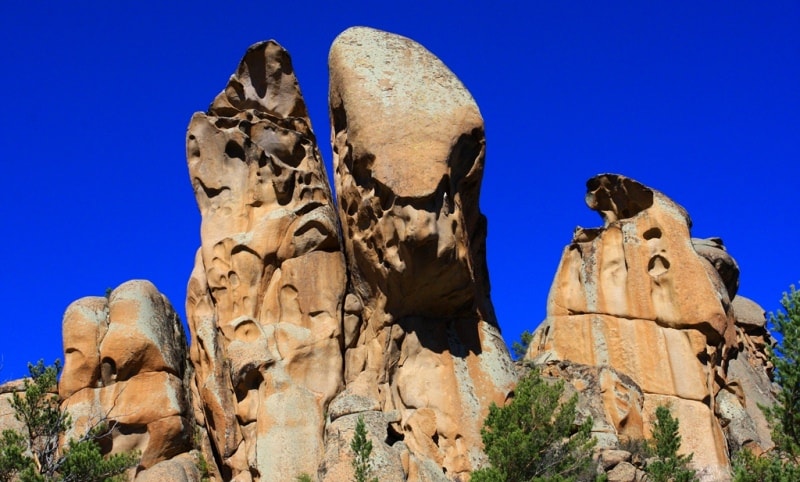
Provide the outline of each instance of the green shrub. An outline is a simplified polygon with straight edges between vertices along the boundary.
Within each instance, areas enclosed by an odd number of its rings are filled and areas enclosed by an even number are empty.
[[[688,467],[694,455],[677,455],[681,445],[681,438],[679,434],[679,423],[678,419],[673,418],[668,408],[660,405],[656,410],[656,421],[653,426],[652,432],[653,438],[653,452],[656,458],[645,467],[651,482],[689,482],[697,480],[696,472]]]
[[[355,482],[378,482],[377,478],[369,479],[372,468],[370,458],[373,446],[371,441],[367,437],[366,427],[362,416],[358,416],[354,438],[352,439],[350,447],[353,452],[353,457],[352,464],[354,472],[354,478]]]
[[[734,456],[732,464],[733,478],[733,482],[797,482],[800,478],[800,467],[793,461],[786,458],[782,458],[777,452],[771,452],[760,457],[755,455],[749,450],[743,449]]]
[[[784,293],[781,302],[783,309],[769,315],[770,323],[781,339],[780,343],[769,351],[770,359],[775,368],[774,380],[781,388],[776,397],[776,404],[771,407],[760,407],[773,427],[772,436],[776,445],[773,450],[759,457],[746,449],[741,450],[733,459],[733,481],[738,482],[792,482],[800,480],[800,365],[800,294],[792,284],[789,293]]]
[[[23,423],[25,433],[21,434],[12,430],[4,430],[0,437],[0,481],[18,480],[22,482],[97,482],[121,480],[120,475],[139,461],[135,454],[119,454],[103,457],[98,441],[107,431],[105,424],[98,424],[78,440],[70,440],[59,455],[59,438],[72,426],[69,414],[60,410],[58,397],[53,393],[61,366],[58,360],[51,366],[45,366],[41,360],[35,365],[29,364],[30,378],[25,379],[23,393],[14,393],[10,402],[17,420]]]
[[[512,345],[512,352],[514,359],[518,360],[523,359],[533,338],[533,333],[527,330],[524,330],[521,335],[520,342],[515,341]]]
[[[774,380],[781,388],[777,395],[777,403],[771,408],[761,408],[773,426],[773,439],[779,450],[796,458],[800,455],[800,294],[792,284],[789,293],[784,293],[781,302],[784,311],[778,310],[776,314],[770,313],[770,323],[782,339],[780,344],[770,350],[770,359],[775,368],[774,375]]]
[[[491,466],[473,472],[471,482],[486,482],[563,481],[583,479],[594,480],[591,452],[596,442],[591,436],[592,419],[576,425],[577,394],[562,404],[561,400],[564,392],[564,382],[549,383],[542,378],[538,370],[534,369],[518,383],[513,400],[506,407],[491,406],[482,431],[482,438]]]

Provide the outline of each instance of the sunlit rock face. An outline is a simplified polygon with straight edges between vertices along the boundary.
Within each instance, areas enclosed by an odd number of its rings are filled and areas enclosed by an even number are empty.
[[[345,260],[340,247],[338,223],[326,174],[288,53],[271,40],[250,47],[222,93],[216,97],[207,112],[193,115],[187,134],[187,157],[191,180],[202,217],[201,242],[187,292],[187,316],[192,335],[191,356],[198,402],[197,416],[207,428],[223,479],[287,481],[302,473],[315,474],[323,454],[323,429],[327,404],[342,387],[342,313],[346,280]]]
[[[689,216],[684,209],[661,193],[623,176],[604,174],[587,181],[586,204],[601,215],[605,226],[595,229],[576,228],[573,240],[565,249],[548,298],[547,318],[537,331],[526,358],[540,362],[566,360],[590,366],[608,366],[630,377],[643,392],[642,405],[632,404],[629,397],[613,397],[613,386],[608,387],[604,405],[620,437],[636,438],[648,434],[657,405],[669,404],[681,423],[684,451],[695,453],[694,462],[708,481],[727,478],[728,459],[725,438],[715,412],[715,396],[726,384],[726,362],[735,353],[736,334],[728,289],[713,265],[695,251],[691,241]]]
[[[389,436],[376,442],[376,449],[384,458],[402,460],[402,470],[382,473],[381,480],[437,480],[462,478],[482,461],[480,427],[491,402],[503,403],[514,381],[510,359],[500,335],[491,305],[485,261],[486,220],[477,207],[485,148],[483,120],[471,95],[450,70],[425,48],[408,38],[362,27],[348,29],[335,40],[328,55],[331,81],[329,93],[336,186],[350,278],[344,316],[345,380],[347,389],[334,400],[328,434],[338,433],[360,414]],[[335,458],[336,450],[331,450],[323,472],[326,480],[340,480],[348,461]],[[339,441],[339,453],[349,441]]]
[[[153,467],[182,454],[188,457],[193,445],[194,423],[190,395],[186,340],[180,320],[168,300],[147,280],[128,281],[110,292],[108,297],[86,297],[73,302],[65,312],[63,323],[65,362],[59,385],[62,407],[70,413],[73,424],[66,438],[79,437],[104,420],[111,431],[101,442],[104,451],[112,453],[137,450],[142,454],[137,479]],[[200,477],[195,467],[176,467],[169,472],[173,480],[193,480]]]

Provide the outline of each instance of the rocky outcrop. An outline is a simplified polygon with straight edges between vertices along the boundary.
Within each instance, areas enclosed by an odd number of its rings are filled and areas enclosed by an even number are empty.
[[[189,283],[186,306],[192,338],[191,360],[195,367],[196,417],[208,431],[212,452],[224,480],[287,481],[303,473],[315,474],[324,452],[323,435],[328,403],[343,388],[341,315],[344,304],[346,273],[344,258],[340,249],[339,228],[323,164],[288,53],[273,40],[250,47],[223,92],[216,97],[207,112],[193,115],[187,134],[187,156],[191,180],[202,217],[200,247]]]
[[[708,480],[721,480],[727,476],[728,461],[727,448],[721,425],[715,415],[715,396],[726,383],[725,366],[735,347],[736,335],[728,290],[713,265],[694,251],[690,239],[690,218],[684,209],[659,192],[622,176],[605,173],[587,181],[587,205],[598,212],[604,220],[604,227],[595,229],[577,228],[572,241],[565,250],[548,298],[547,318],[534,335],[526,358],[540,362],[564,360],[591,366],[608,366],[631,378],[643,393],[641,412],[637,414],[626,396],[619,397],[616,390],[608,392],[603,404],[621,437],[647,436],[657,405],[668,404],[681,422],[683,450],[695,453],[694,462]]]
[[[380,450],[403,461],[403,471],[384,474],[379,480],[439,480],[463,478],[485,459],[481,451],[480,426],[491,402],[503,403],[515,380],[509,356],[501,338],[491,304],[485,258],[486,221],[477,206],[485,149],[483,121],[471,94],[442,62],[420,45],[404,37],[367,28],[351,28],[333,42],[329,57],[331,82],[329,91],[336,183],[350,279],[345,309],[345,389],[331,404],[343,409],[332,415],[329,431],[352,425],[355,415],[380,418]],[[341,480],[338,458],[327,458],[325,480]]]
[[[104,451],[113,453],[134,450],[141,452],[137,480],[148,475],[149,469],[193,449],[194,421],[190,397],[187,346],[181,322],[167,299],[148,281],[137,280],[124,283],[104,297],[86,297],[73,302],[66,310],[63,322],[65,361],[58,389],[63,408],[71,415],[72,425],[66,437],[79,437],[103,421],[110,430],[110,435],[104,438]],[[200,480],[195,466],[169,471],[173,480]]]
[[[138,449],[143,456],[135,480],[183,480],[288,481],[306,473],[316,480],[335,482],[352,478],[350,445],[360,417],[372,442],[373,475],[382,481],[466,481],[471,471],[486,463],[479,432],[491,403],[504,404],[518,379],[494,317],[485,258],[486,222],[478,203],[485,153],[484,121],[470,93],[439,59],[411,39],[359,26],[338,36],[330,50],[330,111],[337,197],[335,202],[288,53],[273,40],[253,45],[206,112],[193,115],[186,137],[189,174],[201,216],[201,242],[187,288],[186,309],[191,339],[188,354],[181,324],[166,298],[148,281],[128,281],[105,297],[82,298],[68,307],[63,324],[66,361],[58,392],[74,421],[72,436],[105,419],[112,429],[103,446],[106,453]],[[605,220],[601,229],[578,228],[564,253],[548,299],[547,318],[535,334],[526,358],[544,369],[545,375],[569,380],[570,393],[578,393],[580,418],[593,417],[600,466],[612,480],[643,480],[642,463],[619,443],[648,437],[656,406],[669,404],[681,423],[683,445],[706,480],[726,479],[729,450],[770,448],[769,429],[757,406],[772,403],[767,347],[772,344],[761,308],[737,294],[739,268],[719,238],[691,239],[689,214],[666,196],[624,176],[604,174],[588,181],[587,204]],[[3,402],[19,385],[0,386],[0,426],[14,426]]]

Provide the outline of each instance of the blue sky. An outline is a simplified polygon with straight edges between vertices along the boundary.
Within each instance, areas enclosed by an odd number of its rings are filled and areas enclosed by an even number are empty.
[[[600,172],[619,172],[666,193],[692,213],[695,237],[721,236],[741,267],[740,293],[759,302],[767,311],[778,309],[781,293],[800,280],[798,202],[800,166],[800,4],[796,1],[745,2],[733,1],[626,2],[562,1],[518,2],[73,2],[5,2],[0,9],[0,91],[6,96],[0,124],[4,181],[0,197],[5,224],[0,239],[4,273],[0,280],[4,319],[0,341],[1,381],[25,375],[27,361],[61,359],[61,318],[68,303],[82,296],[99,294],[129,279],[147,278],[168,296],[183,318],[185,289],[199,241],[199,219],[185,163],[184,136],[192,112],[204,110],[222,88],[249,44],[273,38],[290,52],[327,165],[331,162],[327,113],[327,50],[337,34],[351,25],[365,25],[412,37],[440,57],[474,94],[486,122],[487,155],[481,207],[489,219],[488,258],[494,303],[504,336],[510,344],[525,329],[534,329],[544,318],[547,293],[563,249],[576,225],[597,226],[601,218],[584,206],[584,180]]]

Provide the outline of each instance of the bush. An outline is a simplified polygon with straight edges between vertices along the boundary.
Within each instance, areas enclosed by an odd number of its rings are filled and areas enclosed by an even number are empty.
[[[749,450],[743,449],[737,453],[733,460],[733,482],[797,482],[800,478],[800,466],[788,459],[782,457],[777,453],[773,452],[760,457],[756,456]]]
[[[534,369],[518,383],[513,400],[505,408],[492,404],[481,432],[483,441],[491,466],[473,472],[471,482],[515,482],[548,480],[553,481],[563,480],[594,479],[591,451],[596,442],[591,436],[592,419],[576,426],[576,416],[577,394],[562,404],[561,400],[564,392],[564,382],[549,383],[542,378],[538,370]]]
[[[378,482],[378,478],[369,479],[372,468],[370,458],[372,450],[372,442],[368,440],[365,424],[362,416],[358,416],[354,437],[351,442],[351,448],[353,455],[352,465],[354,470],[354,478],[355,482]]]
[[[773,438],[776,445],[781,451],[794,457],[800,456],[800,298],[800,294],[792,284],[789,293],[784,293],[781,304],[785,311],[778,310],[776,314],[770,313],[770,323],[782,339],[780,344],[770,350],[770,358],[775,368],[774,375],[774,381],[782,388],[777,395],[777,402],[772,408],[762,408],[773,427]]]
[[[533,337],[533,333],[527,330],[524,330],[521,335],[519,342],[515,341],[512,345],[512,353],[515,360],[523,359],[526,354]]]
[[[21,434],[12,430],[4,430],[0,436],[0,481],[19,480],[23,482],[98,482],[119,480],[118,476],[138,462],[135,454],[117,454],[103,458],[98,441],[107,431],[105,424],[100,423],[79,439],[69,441],[59,455],[59,438],[72,426],[69,414],[60,410],[58,397],[53,392],[61,366],[59,360],[52,366],[45,366],[41,360],[35,365],[29,364],[30,378],[24,380],[24,394],[14,393],[10,402],[16,417],[24,425],[25,433]]]
[[[652,432],[653,438],[653,453],[657,459],[647,464],[646,471],[653,482],[689,482],[697,480],[696,472],[688,467],[694,455],[677,455],[681,445],[681,438],[679,434],[679,421],[672,417],[669,409],[663,405],[656,408],[656,421],[653,426]]]
[[[792,284],[789,293],[784,293],[781,302],[784,311],[769,314],[770,323],[781,339],[780,344],[770,350],[770,360],[775,367],[774,380],[781,388],[776,397],[776,404],[771,407],[761,407],[773,428],[772,436],[776,446],[773,450],[759,457],[744,448],[733,459],[733,474],[735,482],[787,482],[800,480],[800,389],[800,311],[800,294]]]

